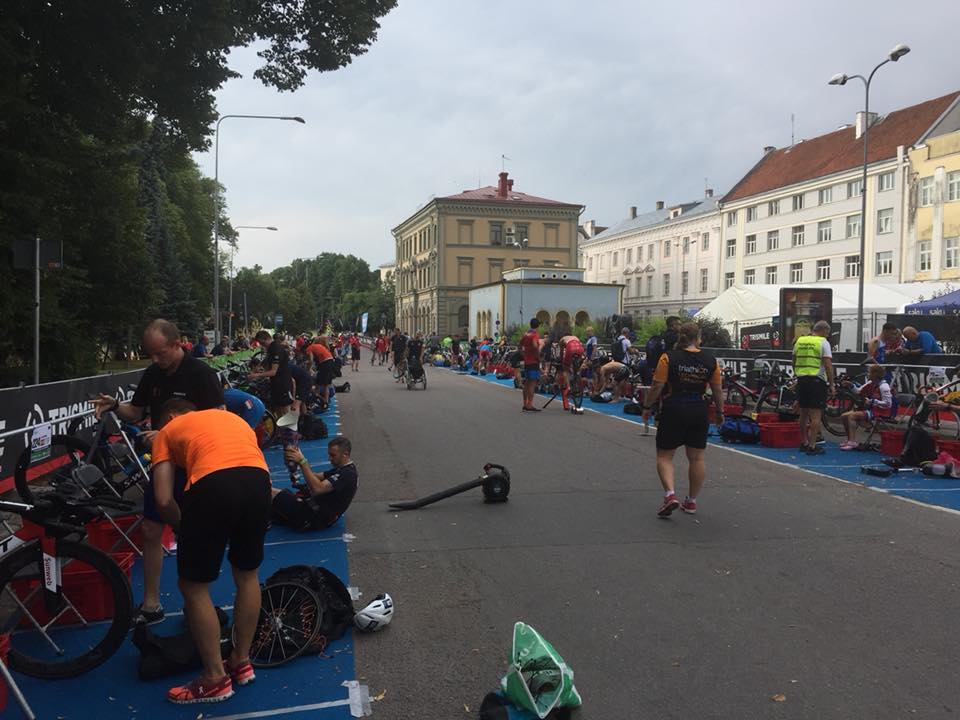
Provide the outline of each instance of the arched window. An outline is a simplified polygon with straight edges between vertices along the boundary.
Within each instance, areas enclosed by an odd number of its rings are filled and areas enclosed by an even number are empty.
[[[457,320],[458,326],[454,331],[458,333],[464,330],[467,326],[469,322],[469,316],[468,318],[469,309],[467,305],[461,305],[458,311],[458,318]]]
[[[536,317],[539,321],[541,325],[550,326],[550,314],[545,310],[541,310],[537,312]]]
[[[589,314],[585,311],[581,310],[575,314],[575,324],[579,326],[584,326],[588,325],[590,321]]]
[[[569,331],[571,326],[569,312],[562,310],[557,312],[554,323],[555,329],[559,332],[564,333]]]

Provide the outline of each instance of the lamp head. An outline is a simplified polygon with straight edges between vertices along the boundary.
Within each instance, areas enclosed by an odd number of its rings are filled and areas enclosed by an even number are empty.
[[[305,124],[305,120],[299,116],[284,116],[279,119],[293,121],[297,122],[301,124]]]
[[[831,77],[828,84],[833,85],[838,85],[840,86],[845,85],[849,78],[846,74],[838,73]]]
[[[273,226],[268,226],[264,229],[266,229],[270,231],[277,231],[277,228]]]
[[[910,52],[910,48],[906,45],[901,43],[897,45],[890,51],[889,55],[889,59],[895,62],[899,60],[899,58],[905,55]]]

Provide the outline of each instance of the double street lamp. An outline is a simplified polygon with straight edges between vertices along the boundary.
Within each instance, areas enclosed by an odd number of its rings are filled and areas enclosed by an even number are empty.
[[[219,128],[221,123],[228,118],[257,119],[292,121],[305,124],[303,117],[295,116],[252,115],[237,114],[230,114],[219,117],[215,127],[215,170],[214,203],[214,283],[213,291],[214,297],[214,326],[215,344],[221,340],[221,323],[219,293],[219,273],[220,269],[219,250],[220,187],[219,182]]]
[[[525,266],[522,262],[522,252],[529,242],[527,237],[516,239],[513,227],[508,227],[506,234],[506,240],[505,245],[516,248],[520,250],[518,267],[520,273],[519,325],[524,325],[523,302],[523,288],[524,270]]]
[[[233,301],[234,258],[234,254],[236,247],[236,239],[230,243],[231,249],[228,302],[228,330],[227,337],[232,337]],[[251,229],[260,230],[277,231],[277,227],[271,226],[246,226],[240,225],[233,228],[236,232],[242,229]]]
[[[870,126],[869,105],[869,95],[871,82],[878,69],[889,62],[896,62],[911,50],[906,44],[898,44],[889,53],[887,58],[876,66],[867,77],[858,74],[849,76],[840,72],[830,79],[828,84],[841,86],[846,84],[849,79],[858,78],[865,84],[865,101],[863,123],[863,160],[861,194],[860,269],[858,281],[858,308],[856,337],[857,341],[857,351],[861,351],[863,344],[864,284],[865,271],[867,260],[865,256],[867,219],[866,215],[867,195],[868,147],[868,135]]]

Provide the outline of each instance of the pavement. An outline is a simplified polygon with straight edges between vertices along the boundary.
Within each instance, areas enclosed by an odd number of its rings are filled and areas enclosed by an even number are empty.
[[[347,518],[350,583],[364,591],[358,606],[379,592],[390,592],[396,603],[395,621],[383,632],[353,638],[357,677],[375,697],[373,717],[397,720],[475,718],[483,695],[496,687],[506,668],[513,624],[520,619],[539,629],[572,667],[585,705],[573,716],[582,720],[642,718],[941,718],[960,711],[960,690],[953,680],[960,548],[958,515],[830,477],[826,467],[810,473],[781,460],[714,445],[707,449],[708,477],[697,516],[655,517],[662,494],[655,472],[654,436],[613,412],[571,416],[554,403],[542,414],[521,413],[519,390],[430,367],[428,389],[407,390],[382,369],[363,364],[360,373],[345,373],[353,391],[342,399],[344,432],[352,439],[361,487]],[[506,464],[513,478],[509,503],[484,505],[479,488],[415,511],[390,511],[388,501],[417,498],[478,476],[485,461]]]

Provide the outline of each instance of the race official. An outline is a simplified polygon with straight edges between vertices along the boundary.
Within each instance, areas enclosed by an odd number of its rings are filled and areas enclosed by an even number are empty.
[[[828,338],[831,331],[830,323],[820,320],[813,326],[813,334],[799,337],[796,341],[793,351],[793,364],[794,374],[797,378],[797,394],[801,439],[800,451],[810,455],[824,454],[825,450],[817,445],[821,424],[821,415],[827,404],[827,399],[835,394],[832,351]]]

